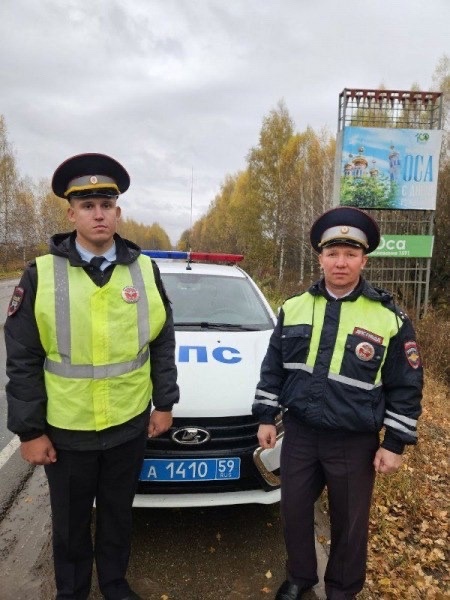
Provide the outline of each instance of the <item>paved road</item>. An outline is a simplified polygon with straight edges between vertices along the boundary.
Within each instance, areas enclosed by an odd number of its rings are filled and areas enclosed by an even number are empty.
[[[6,318],[7,309],[14,287],[18,283],[18,279],[6,279],[4,280],[0,280],[0,325],[4,326],[3,325]]]
[[[18,280],[0,280],[0,454],[3,449],[11,440],[13,436],[6,428],[6,401],[4,392],[4,388],[6,383],[5,364],[6,358],[3,331],[3,327],[6,317],[8,304],[10,300],[14,287],[17,283]]]
[[[6,399],[4,389],[7,380],[5,370],[5,363],[6,359],[5,346],[3,332],[3,325],[0,326],[0,452],[8,442],[12,439],[13,435],[6,428]]]
[[[17,450],[18,446],[18,438],[6,429],[6,397],[4,389],[6,383],[5,364],[6,359],[3,332],[3,326],[6,318],[7,308],[13,290],[18,281],[16,278],[12,280],[0,280],[0,520],[13,501],[19,489],[23,486],[25,482],[32,470],[21,458]]]

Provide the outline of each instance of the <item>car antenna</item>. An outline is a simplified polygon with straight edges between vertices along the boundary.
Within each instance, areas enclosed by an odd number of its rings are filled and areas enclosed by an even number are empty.
[[[191,243],[192,226],[193,208],[193,167],[191,167],[191,182],[190,205],[190,223],[188,240],[189,254],[187,262],[186,270],[192,270],[192,268],[190,264],[190,254],[192,250]]]

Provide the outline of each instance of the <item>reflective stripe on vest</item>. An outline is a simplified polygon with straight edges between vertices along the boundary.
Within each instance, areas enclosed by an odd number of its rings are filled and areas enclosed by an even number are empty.
[[[368,390],[372,390],[381,385],[381,383],[373,384],[368,383],[360,381],[356,379],[341,375],[337,374],[329,373],[328,376],[329,379],[350,385],[361,389]],[[291,370],[302,370],[312,374],[314,370],[313,368],[303,363],[283,363],[283,368]]]
[[[360,389],[371,390],[381,385],[381,371],[386,355],[386,351],[378,367],[374,383],[369,383],[348,377],[340,373],[343,359],[346,348],[347,336],[352,334],[355,328],[362,328],[377,335],[383,340],[382,345],[388,347],[391,337],[396,335],[401,324],[401,320],[390,310],[379,303],[363,296],[353,301],[341,301],[339,322],[336,339],[329,367],[328,378]],[[284,367],[288,369],[299,369],[312,374],[319,350],[320,340],[324,323],[327,300],[322,296],[312,296],[309,292],[304,294],[288,299],[283,306],[284,317],[283,326],[288,327],[302,324],[312,326],[308,353],[305,363],[284,363]],[[361,337],[361,342],[366,341]]]
[[[142,255],[130,265],[116,265],[109,281],[99,288],[81,267],[71,267],[67,259],[50,255],[37,258],[38,284],[35,305],[35,314],[42,345],[46,354],[44,372],[47,395],[47,420],[51,425],[72,430],[100,430],[123,423],[146,410],[152,394],[151,369],[148,344],[159,334],[166,320],[166,311],[156,284],[150,259]]]
[[[148,344],[137,358],[126,362],[100,366],[86,365],[71,365],[71,332],[69,286],[69,278],[66,258],[55,256],[53,260],[54,265],[55,299],[56,332],[58,352],[62,359],[62,363],[54,361],[46,357],[44,369],[63,377],[86,378],[98,379],[118,376],[137,369],[144,365],[149,356]],[[140,266],[138,261],[134,261],[129,267],[133,286],[139,292],[139,300],[137,304],[138,314],[138,322],[139,348],[143,348],[150,338],[150,330],[148,316],[148,300],[145,291],[145,287]]]

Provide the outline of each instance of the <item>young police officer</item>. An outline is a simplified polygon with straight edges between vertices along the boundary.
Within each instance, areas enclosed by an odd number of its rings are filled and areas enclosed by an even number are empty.
[[[85,600],[89,595],[94,555],[96,563],[100,590],[107,600],[138,599],[127,583],[126,574],[130,550],[132,502],[142,462],[147,435],[158,436],[171,427],[173,403],[178,402],[172,313],[156,264],[141,254],[138,246],[120,237],[115,231],[121,209],[116,205],[117,197],[129,187],[129,175],[117,161],[103,154],[82,154],[66,160],[54,173],[52,187],[55,194],[68,200],[68,217],[75,229],[72,233],[56,234],[51,240],[50,254],[37,258],[25,271],[11,301],[6,322],[8,428],[20,436],[22,457],[33,465],[44,465],[49,484],[52,513],[54,561],[58,600]],[[94,498],[96,506],[95,546],[93,550],[90,527]],[[150,414],[150,399],[155,409]]]
[[[387,292],[373,287],[360,276],[369,254],[377,247],[380,238],[378,227],[369,215],[355,208],[339,207],[326,212],[313,224],[310,234],[312,246],[318,252],[323,278],[308,290],[287,300],[283,306],[263,362],[253,410],[260,420],[258,438],[263,449],[275,446],[276,431],[273,420],[282,407],[285,432],[281,454],[281,506],[287,555],[287,579],[278,590],[275,600],[296,600],[318,582],[314,538],[314,504],[326,485],[328,490],[331,527],[331,549],[324,580],[328,600],[350,600],[362,589],[365,579],[369,512],[375,473],[392,473],[400,467],[405,444],[416,444],[416,423],[421,411],[422,369],[411,321],[395,305]],[[379,432],[385,426],[384,438],[380,447]]]

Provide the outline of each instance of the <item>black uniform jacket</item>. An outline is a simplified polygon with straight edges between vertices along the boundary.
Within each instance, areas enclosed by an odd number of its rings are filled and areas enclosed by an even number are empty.
[[[150,408],[126,423],[100,431],[72,431],[49,426],[46,421],[46,394],[43,369],[45,353],[41,343],[34,312],[38,273],[35,260],[24,271],[19,285],[23,291],[23,299],[17,311],[7,318],[4,329],[7,354],[6,372],[9,380],[6,386],[8,406],[8,428],[19,436],[22,442],[32,439],[46,433],[57,447],[74,450],[92,450],[109,448],[132,439],[141,433],[148,421]],[[150,344],[151,375],[153,386],[153,405],[157,410],[170,411],[179,398],[175,360],[175,341],[172,312],[157,265],[152,261],[155,280],[165,306],[167,319],[159,335]],[[116,264],[126,265],[136,260],[140,253],[138,246],[116,234],[114,238],[116,246],[116,261],[102,272],[81,259],[75,244],[76,232],[54,235],[51,240],[50,251],[54,255],[66,257],[72,266],[83,268],[99,288],[108,282]]]
[[[257,387],[253,413],[261,423],[272,423],[280,408],[288,408],[290,415],[315,429],[338,429],[351,432],[378,431],[385,425],[385,434],[382,447],[401,455],[406,444],[415,444],[417,439],[416,427],[417,419],[421,413],[421,404],[423,381],[423,371],[418,354],[414,359],[407,355],[410,348],[417,352],[414,329],[410,320],[393,302],[392,296],[387,292],[373,287],[362,278],[356,289],[349,295],[336,300],[329,296],[322,280],[311,286],[307,293],[314,297],[324,296],[328,305],[322,326],[316,366],[309,372],[305,370],[290,370],[284,367],[283,333],[284,313],[281,309],[278,321],[270,340],[268,349],[261,368],[261,378]],[[353,387],[334,381],[327,385],[326,367],[331,359],[339,324],[340,307],[342,302],[355,302],[362,295],[374,301],[373,309],[379,311],[381,319],[385,310],[394,312],[399,318],[398,332],[389,341],[381,374],[381,386],[370,391]]]

